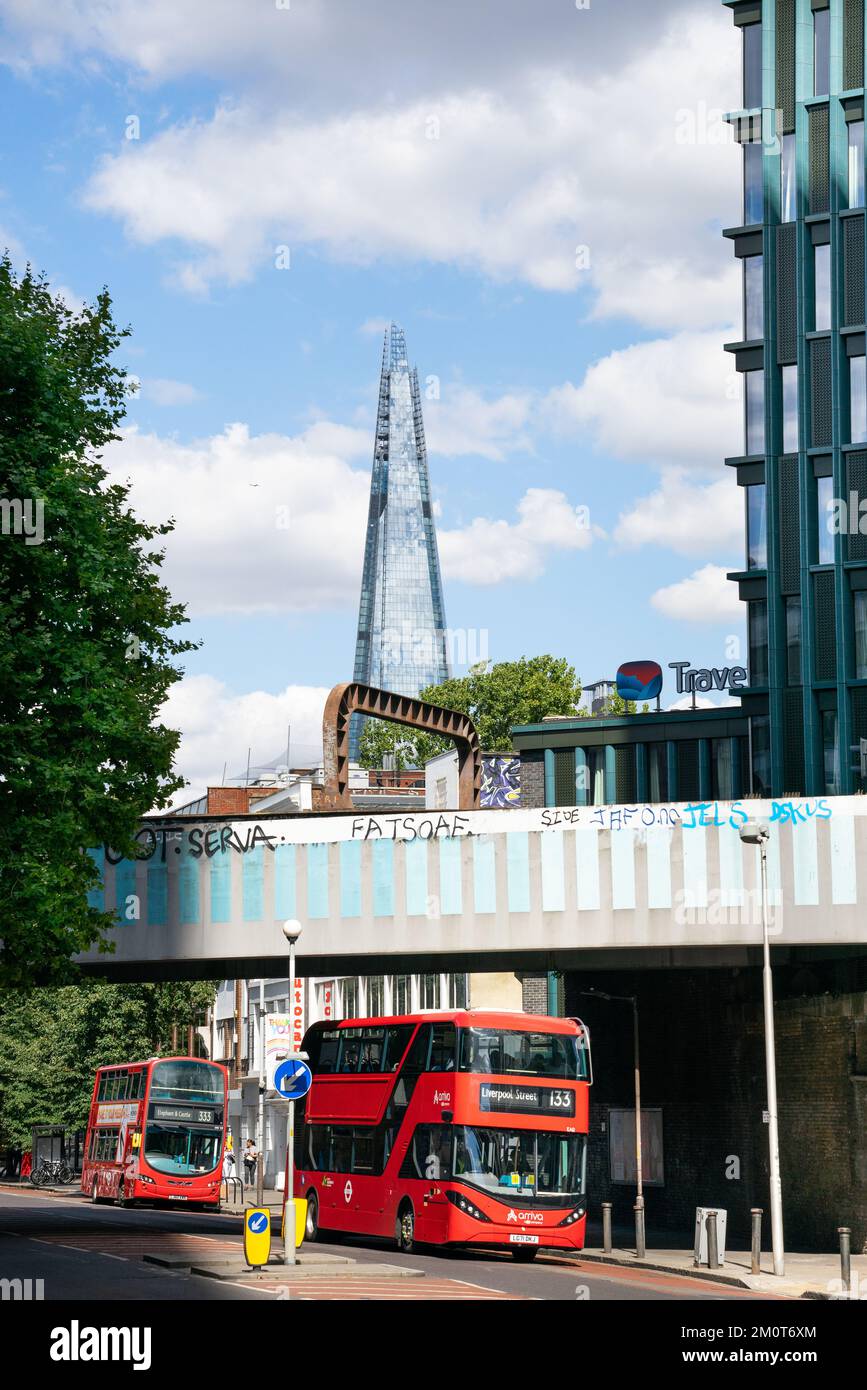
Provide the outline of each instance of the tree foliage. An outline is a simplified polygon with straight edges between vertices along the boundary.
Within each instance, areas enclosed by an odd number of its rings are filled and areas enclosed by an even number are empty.
[[[454,678],[420,691],[422,699],[469,715],[475,724],[483,751],[498,751],[511,749],[511,728],[516,725],[539,722],[549,715],[576,715],[583,688],[573,668],[565,658],[542,655],[508,662],[491,663],[483,662],[471,667],[466,676]],[[451,741],[393,724],[370,720],[364,726],[360,749],[360,761],[364,767],[381,767],[383,753],[392,752],[401,760],[398,766],[418,766],[451,746]]]
[[[179,1029],[178,1051],[186,1053],[186,1027],[199,1023],[216,995],[216,982],[130,985],[118,985],[96,980],[84,980],[79,985],[56,988],[39,988],[20,994],[7,993],[0,1001],[0,1144],[29,1147],[31,1126],[38,1124],[61,1124],[75,1128],[84,1127],[98,1065],[136,1061],[172,1050],[172,1026]]]
[[[159,580],[160,540],[172,527],[145,525],[128,508],[128,486],[109,482],[100,453],[117,436],[129,384],[112,358],[127,332],[114,325],[108,292],[74,313],[29,271],[18,279],[7,256],[0,264],[0,564],[0,985],[25,989],[33,980],[70,978],[70,956],[92,945],[111,920],[86,903],[86,892],[96,884],[96,870],[84,850],[105,843],[128,853],[139,818],[184,783],[171,770],[179,735],[159,723],[158,712],[179,672],[171,660],[194,645],[170,635],[185,616]]]

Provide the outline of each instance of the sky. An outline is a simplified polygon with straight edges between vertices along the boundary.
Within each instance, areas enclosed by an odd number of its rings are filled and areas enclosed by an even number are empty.
[[[98,0],[0,0],[0,101],[7,138],[0,153],[0,240],[20,266],[29,260],[74,305],[109,287],[118,321],[133,329],[120,354],[135,382],[122,438],[104,456],[112,478],[130,482],[132,507],[149,522],[174,518],[163,574],[201,647],[187,657],[163,717],[183,734],[177,763],[193,794],[223,777],[280,757],[290,725],[293,764],[316,754],[327,689],[351,678],[383,327],[400,323],[419,374],[455,674],[480,655],[501,661],[546,652],[567,657],[585,683],[612,675],[623,660],[689,661],[697,667],[746,663],[742,610],[725,570],[743,568],[743,498],[722,458],[742,453],[740,389],[723,342],[740,339],[740,276],[722,228],[739,223],[739,158],[721,114],[740,105],[738,32],[719,0],[441,0],[433,7],[392,0]],[[666,672],[663,703],[676,702],[673,672]]]

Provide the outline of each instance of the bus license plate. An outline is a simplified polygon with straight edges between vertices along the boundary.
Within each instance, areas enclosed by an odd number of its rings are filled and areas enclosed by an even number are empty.
[[[179,1200],[177,1201],[187,1200],[186,1195],[180,1194],[169,1194],[169,1200]]]
[[[535,1245],[539,1244],[539,1238],[537,1235],[523,1234],[512,1234],[510,1237],[510,1243],[519,1244],[526,1244]]]

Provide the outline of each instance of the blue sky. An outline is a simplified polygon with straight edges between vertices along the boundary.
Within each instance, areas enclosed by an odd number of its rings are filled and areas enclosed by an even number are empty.
[[[315,746],[324,690],[351,675],[382,323],[401,323],[422,384],[449,625],[498,660],[543,651],[566,655],[588,682],[637,657],[718,666],[736,659],[744,628],[724,569],[741,567],[743,546],[738,489],[721,459],[739,452],[740,403],[723,342],[740,336],[738,271],[719,229],[739,221],[737,151],[726,141],[720,111],[739,106],[737,32],[718,0],[677,0],[664,8],[627,0],[549,0],[544,14],[518,0],[424,7],[317,0],[58,1],[50,7],[0,0],[0,87],[7,130],[0,165],[0,235],[19,263],[29,258],[73,302],[109,285],[118,319],[134,329],[123,356],[142,386],[130,404],[127,435],[107,456],[112,474],[132,480],[134,505],[150,519],[176,517],[165,574],[202,642],[166,712],[183,734],[180,766],[196,789],[229,768],[274,757],[291,720],[298,757]],[[582,531],[575,508],[589,508],[591,527]]]

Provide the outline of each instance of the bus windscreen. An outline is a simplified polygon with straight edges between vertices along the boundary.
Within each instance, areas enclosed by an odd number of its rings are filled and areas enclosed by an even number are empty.
[[[582,1038],[569,1034],[496,1030],[481,1028],[461,1029],[459,1069],[466,1072],[545,1077],[563,1080],[588,1080],[587,1051]]]

